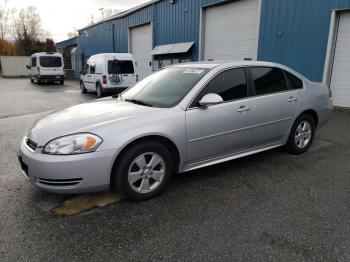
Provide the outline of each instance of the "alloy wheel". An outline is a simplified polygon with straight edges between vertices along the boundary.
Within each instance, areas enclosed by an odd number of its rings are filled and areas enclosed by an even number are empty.
[[[295,144],[296,144],[298,148],[304,148],[310,143],[312,135],[312,129],[311,124],[307,121],[302,121],[298,126],[295,132]]]
[[[139,193],[149,193],[155,190],[162,182],[165,175],[165,162],[163,158],[158,154],[154,152],[148,152],[140,155],[135,158],[131,164],[129,168],[128,175],[128,181],[131,188],[135,191]]]

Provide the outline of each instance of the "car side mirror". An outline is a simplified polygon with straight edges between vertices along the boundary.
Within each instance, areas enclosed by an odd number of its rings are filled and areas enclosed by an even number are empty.
[[[208,93],[210,94],[206,94],[198,103],[198,105],[202,107],[206,107],[212,105],[220,104],[223,103],[223,99],[220,95],[212,93]]]
[[[26,68],[30,70],[31,68],[31,66],[30,65],[26,65]]]

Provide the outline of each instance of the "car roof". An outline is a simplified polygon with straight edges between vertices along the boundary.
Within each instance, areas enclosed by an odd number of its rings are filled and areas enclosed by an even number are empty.
[[[94,55],[93,55],[89,58],[101,58],[99,57],[106,58],[113,58],[127,60],[132,60],[133,58],[132,54],[128,53],[102,53]]]
[[[311,81],[296,71],[284,65],[272,62],[262,61],[254,61],[250,60],[248,61],[244,60],[240,61],[229,61],[225,60],[227,61],[202,61],[196,62],[184,63],[173,65],[171,66],[174,67],[193,67],[207,69],[212,69],[219,66],[223,68],[230,67],[252,67],[256,66],[263,67],[273,67],[282,69],[291,73],[304,80],[305,81]]]
[[[173,65],[175,67],[187,67],[192,66],[190,67],[209,68],[213,68],[219,66],[226,66],[230,67],[241,66],[259,66],[280,67],[286,67],[284,66],[276,63],[263,61],[230,61],[227,60],[223,61],[202,61],[196,62],[184,63]]]
[[[39,53],[35,53],[30,56],[62,56],[62,54],[57,52],[37,52]]]

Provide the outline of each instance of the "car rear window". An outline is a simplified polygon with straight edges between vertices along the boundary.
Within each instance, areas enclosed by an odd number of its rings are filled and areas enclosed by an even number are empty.
[[[62,61],[61,57],[51,56],[41,56],[39,59],[41,68],[42,67],[50,67],[52,68],[57,67],[61,67],[62,65]]]
[[[114,74],[112,73],[119,74],[134,74],[134,69],[133,62],[129,60],[118,60],[114,62],[113,60],[109,60],[108,63],[108,74]]]

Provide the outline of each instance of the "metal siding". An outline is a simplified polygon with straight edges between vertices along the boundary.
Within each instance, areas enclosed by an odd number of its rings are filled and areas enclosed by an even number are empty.
[[[95,54],[99,53],[108,52],[112,52],[113,48],[112,41],[112,20],[107,22],[91,27],[81,31],[78,38],[78,43],[80,48],[80,52],[84,53],[85,57],[88,57]]]
[[[148,23],[152,22],[153,11],[153,7],[154,6],[150,5],[127,16],[122,18],[120,18],[114,21],[116,25],[115,27],[116,29],[116,51],[119,52],[128,52],[128,40],[129,28]]]
[[[309,0],[305,1],[297,0],[262,0],[260,32],[259,37],[258,59],[263,60],[276,62],[284,64],[303,74],[312,80],[317,81],[322,81],[323,72],[326,54],[331,15],[333,9],[339,9],[350,8],[350,0]],[[278,36],[278,32],[283,32],[282,37]]]
[[[77,45],[77,37],[76,37],[69,39],[59,42],[56,43],[56,48],[58,48],[62,49],[68,47]]]
[[[212,3],[221,2],[221,0],[177,0],[175,4],[171,4],[170,1],[161,1],[155,4],[155,12],[156,20],[154,24],[155,29],[154,40],[155,46],[175,43],[188,42],[194,42],[192,57],[194,61],[198,60],[199,54],[199,41],[200,17],[201,7]]]

